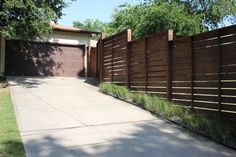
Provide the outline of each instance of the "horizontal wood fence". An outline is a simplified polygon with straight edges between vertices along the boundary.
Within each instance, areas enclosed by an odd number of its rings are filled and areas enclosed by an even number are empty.
[[[169,30],[155,34],[139,39],[131,41],[131,30],[127,30],[105,39],[99,41],[98,49],[100,56],[100,82],[111,82],[120,85],[124,85],[133,91],[144,92],[152,94],[156,94],[164,98],[175,102],[180,105],[186,106],[199,111],[203,111],[213,115],[218,115],[229,120],[236,120],[236,26],[231,26],[220,29],[195,35],[173,40],[173,31]]]

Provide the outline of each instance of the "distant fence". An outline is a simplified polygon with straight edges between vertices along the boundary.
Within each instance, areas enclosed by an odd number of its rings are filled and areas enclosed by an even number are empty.
[[[105,39],[99,41],[98,49],[100,56],[100,78],[101,82],[111,82],[120,85],[126,85],[130,90],[144,92],[152,94],[156,94],[162,97],[175,102],[178,104],[187,106],[197,110],[208,111],[214,115],[216,113],[227,119],[236,120],[236,26],[232,26],[183,38],[173,40],[173,32],[170,30],[155,34],[139,39],[131,41],[131,30],[127,30]]]

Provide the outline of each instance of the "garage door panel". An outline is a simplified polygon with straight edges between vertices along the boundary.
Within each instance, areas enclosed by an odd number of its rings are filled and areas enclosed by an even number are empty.
[[[81,46],[72,46],[58,45],[54,45],[47,43],[33,43],[29,44],[14,40],[10,40],[12,41],[7,41],[6,48],[6,75],[29,76],[64,76],[73,77],[84,76],[84,48]]]

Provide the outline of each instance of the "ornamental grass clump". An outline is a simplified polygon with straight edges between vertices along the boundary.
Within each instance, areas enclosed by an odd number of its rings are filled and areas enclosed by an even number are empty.
[[[131,98],[131,94],[127,88],[128,87],[121,86],[117,86],[113,84],[109,83],[102,83],[99,85],[100,91],[102,91],[104,93],[113,95],[114,96],[122,99],[129,100]]]
[[[199,115],[196,115],[192,114],[190,115],[185,115],[183,118],[183,120],[184,126],[190,130],[197,132],[206,136],[218,142],[227,143],[231,144],[230,143],[232,136],[233,129],[227,124],[225,124],[221,121],[220,120],[208,119]]]
[[[141,107],[151,112],[160,117],[173,121],[186,128],[210,138],[214,140],[236,148],[234,140],[232,140],[233,131],[231,126],[226,124],[222,122],[218,119],[209,119],[200,115],[196,113],[192,113],[188,108],[177,105],[164,99],[160,97],[144,93],[130,92],[127,87],[119,86],[109,83],[101,83],[99,87],[101,92],[112,95],[119,98],[131,101]]]

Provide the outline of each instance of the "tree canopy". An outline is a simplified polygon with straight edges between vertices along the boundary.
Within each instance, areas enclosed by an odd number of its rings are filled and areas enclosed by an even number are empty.
[[[52,21],[56,22],[63,14],[62,15],[62,10],[65,6],[66,8],[66,3],[62,0],[5,0],[1,2],[0,9],[0,33],[5,37],[8,39],[14,38],[18,38],[27,40],[32,39],[36,37],[39,37],[41,34],[50,32],[50,28],[49,23]]]
[[[187,14],[185,11],[183,6],[177,6],[176,3],[168,3],[164,2],[159,4],[154,3],[150,4],[132,6],[128,5],[121,6],[119,9],[118,8],[113,16],[112,26],[117,29],[116,30],[120,31],[126,28],[131,28],[133,32],[134,38],[140,37],[157,32],[169,29],[174,29],[176,36],[180,36],[192,34],[200,32],[201,30],[199,22],[200,18],[197,14]]]
[[[230,23],[235,23],[236,17],[236,0],[144,0],[144,4],[148,4],[153,3],[159,4],[164,2],[171,3],[175,3],[179,6],[181,5],[185,7],[185,12],[189,14],[197,14],[200,16],[202,29],[215,29],[224,26],[225,21],[229,22]]]
[[[203,32],[212,29],[218,28],[224,25],[226,21],[229,23],[236,23],[236,0],[143,0],[139,4],[133,5],[124,4],[116,9],[112,17],[112,21],[107,23],[91,19],[86,20],[82,23],[79,21],[74,22],[74,26],[84,29],[100,31],[104,32],[108,35],[115,33],[127,28],[131,28],[135,38],[143,36],[168,29],[174,29],[176,35],[181,36]],[[0,0],[0,33],[5,37],[9,39],[13,38],[17,38],[29,40],[38,37],[42,34],[50,32],[51,29],[48,24],[52,21],[56,21],[63,15],[62,10],[67,4],[62,0]]]
[[[101,22],[100,20],[96,19],[97,20],[90,19],[86,19],[83,23],[79,21],[75,21],[73,24],[73,26],[79,28],[87,30],[91,30],[96,31],[104,32],[106,35],[107,36],[111,35],[114,31],[111,25],[111,23],[109,23]]]
[[[114,33],[119,32],[127,28],[131,28],[133,33],[134,38],[140,37],[157,32],[169,29],[173,29],[176,36],[182,36],[194,34],[205,31],[218,28],[224,26],[226,22],[229,23],[236,23],[236,0],[143,0],[135,5],[124,4],[118,7],[115,11],[112,16],[112,21],[108,23],[104,23],[98,20],[94,20],[88,19],[84,23],[76,22],[73,25],[81,28],[93,30],[98,30],[104,32],[109,35]]]

